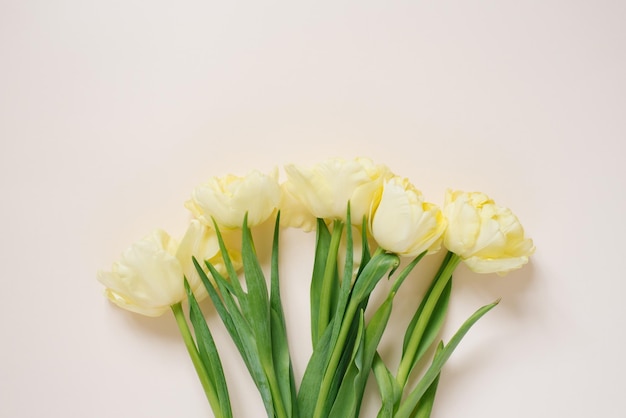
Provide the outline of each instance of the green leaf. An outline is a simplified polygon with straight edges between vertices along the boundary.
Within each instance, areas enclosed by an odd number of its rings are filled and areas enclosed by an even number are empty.
[[[319,329],[319,313],[323,280],[324,276],[325,267],[330,247],[331,235],[323,219],[317,218],[317,230],[315,256],[310,291],[311,328],[313,349],[315,348],[322,335],[318,335]]]
[[[310,358],[304,373],[297,397],[298,405],[298,410],[300,414],[300,418],[309,418],[313,416],[314,409],[318,399],[321,382],[323,378],[330,353],[332,348],[330,342],[332,327],[327,327],[317,344]]]
[[[462,339],[473,325],[484,315],[498,304],[499,300],[491,304],[484,306],[475,312],[459,329],[449,342],[435,359],[425,374],[415,387],[401,404],[394,418],[409,418],[417,404],[422,398],[424,394],[436,379],[445,363],[452,354]]]
[[[426,391],[417,406],[412,416],[414,418],[430,418],[438,385],[440,374],[438,374],[434,381]],[[440,354],[444,347],[443,343],[441,340],[435,353],[435,358]]]
[[[365,344],[364,321],[363,311],[361,310],[358,316],[358,324],[357,333],[355,339],[356,343],[353,348],[349,366],[341,382],[340,387],[329,414],[329,418],[341,418],[356,417],[358,408],[359,401],[356,396],[359,389],[355,386],[358,384],[358,374],[362,367],[363,359],[363,353]]]
[[[389,319],[391,313],[393,301],[393,295],[390,295],[377,310],[368,324],[362,339],[358,345],[358,350],[348,370],[345,375],[333,407],[332,414],[338,418],[351,417],[357,417],[359,413],[368,377],[370,373],[378,345],[381,339]]]
[[[367,219],[364,215],[362,222],[361,229],[362,250],[361,259],[361,263],[358,270],[357,275],[358,276],[369,261],[371,259],[371,255],[369,247],[368,236],[367,229],[368,231]]]
[[[449,289],[452,273],[460,261],[460,257],[450,252],[448,252],[427,294],[423,299],[418,311],[414,317],[415,321],[410,324],[405,335],[405,341],[402,355],[396,378],[401,387],[404,388],[408,380],[410,374],[415,366],[417,357],[420,351],[420,345],[422,352],[427,349],[430,344],[424,339],[425,335],[433,341],[438,331],[438,327],[443,320],[447,306],[447,298],[449,298]],[[428,336],[425,334],[430,327]],[[433,314],[435,317],[433,321]]]
[[[342,370],[338,367],[343,364],[343,353],[350,348],[354,341],[351,336],[351,330],[354,324],[354,319],[363,302],[367,299],[378,281],[389,271],[393,271],[399,265],[399,258],[394,254],[381,253],[373,257],[356,280],[350,298],[347,308],[339,326],[334,326],[329,345],[332,347],[320,386],[319,393],[313,417],[317,418],[326,417],[335,395],[336,380],[343,378],[336,374]],[[336,315],[335,319],[340,318]],[[335,332],[339,329],[338,334]]]
[[[344,224],[339,220],[334,220],[333,229],[327,258],[325,262],[323,276],[321,280],[321,287],[319,297],[319,304],[317,326],[318,329],[317,334],[318,338],[330,323],[333,317],[333,312],[340,286],[337,274],[337,262],[338,252]]]
[[[280,211],[276,218],[272,251],[271,270],[271,289],[270,298],[271,320],[272,351],[276,374],[281,395],[286,411],[289,416],[297,416],[297,403],[295,381],[289,349],[284,314],[280,295],[279,276],[279,253]]]
[[[205,319],[194,295],[190,288],[186,278],[184,283],[189,303],[189,310],[190,320],[194,329],[199,355],[204,366],[207,371],[211,382],[216,391],[219,402],[221,412],[225,418],[232,418],[232,412],[227,385],[219,355],[212,336]]]
[[[366,299],[371,293],[380,279],[389,271],[392,273],[399,266],[400,262],[399,258],[397,255],[389,253],[379,253],[372,258],[357,278],[353,287],[352,294],[350,300],[350,304],[356,303],[357,304]]]
[[[258,350],[263,362],[268,361],[271,357],[270,309],[269,304],[268,291],[264,275],[256,254],[250,230],[247,225],[247,214],[245,215],[242,231],[242,257],[245,281],[247,290],[246,297],[250,309],[250,313],[249,321],[257,342]]]
[[[403,356],[408,345],[413,328],[414,329],[418,319],[420,315],[423,310],[426,303],[445,267],[449,261],[452,256],[452,252],[447,252],[446,256],[443,259],[438,271],[435,275],[428,288],[421,302],[408,327],[404,337],[403,346]]]
[[[212,218],[213,225],[217,235],[220,252],[224,261],[225,266],[227,270],[227,274],[229,279],[232,284],[232,292],[240,299],[243,295],[243,290],[241,287],[236,269],[235,269],[231,259],[219,227],[216,221]]]
[[[269,383],[258,354],[256,341],[252,331],[244,316],[240,312],[237,304],[225,285],[227,281],[209,262],[205,262],[216,282],[220,290],[222,299],[217,292],[202,269],[195,258],[193,260],[199,275],[208,292],[210,297],[214,304],[218,313],[237,348],[249,371],[252,378],[258,389],[269,417],[274,417],[274,409],[272,396]]]
[[[384,364],[378,353],[376,353],[374,359],[372,367],[379,389],[382,401],[382,405],[376,418],[392,418],[393,416],[395,404],[399,401],[402,393],[401,389],[395,378]]]
[[[451,293],[452,285],[452,277],[446,285],[438,300],[425,328],[424,332],[414,356],[411,367],[411,371],[423,357],[436,339],[445,321]],[[407,329],[405,336],[405,343],[403,349],[403,357],[406,353],[406,344],[415,328],[415,326],[423,311],[425,303],[431,292],[427,292]]]

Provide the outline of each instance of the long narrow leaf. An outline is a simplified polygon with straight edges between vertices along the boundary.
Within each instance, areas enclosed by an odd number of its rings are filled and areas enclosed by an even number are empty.
[[[331,235],[323,219],[317,219],[317,230],[315,256],[310,289],[310,307],[312,342],[314,350],[321,336],[318,334],[319,330],[319,314],[322,286],[323,278],[331,240]]]
[[[438,270],[430,284],[421,302],[408,327],[404,337],[403,346],[403,356],[405,352],[411,335],[411,332],[408,331],[414,329],[417,322],[426,302],[445,267],[452,256],[452,252],[448,252],[444,258]]]
[[[331,322],[336,308],[340,285],[338,279],[337,266],[338,252],[344,224],[341,220],[335,220],[333,224],[333,229],[327,258],[324,267],[323,277],[321,281],[321,287],[319,301],[318,318],[317,323],[318,329],[317,334],[318,338],[324,332],[326,328]]]
[[[372,367],[379,389],[381,395],[382,405],[376,418],[393,418],[394,407],[401,397],[401,390],[395,378],[385,365],[379,354],[376,352]]]
[[[279,253],[280,211],[276,219],[274,231],[274,236],[272,248],[270,297],[272,350],[274,365],[279,387],[286,411],[289,416],[297,416],[297,403],[296,396],[295,381],[288,343],[284,314],[280,294],[279,271]]]
[[[427,352],[436,339],[445,321],[451,293],[452,285],[452,279],[450,279],[443,291],[432,313],[416,351],[412,365],[411,370],[414,368]],[[406,340],[410,339],[410,334],[414,329],[418,319],[422,313],[423,302],[416,312],[409,326],[405,335]],[[423,299],[426,300],[428,295]],[[403,356],[407,353],[403,352]]]
[[[498,304],[499,300],[477,310],[459,329],[449,342],[435,359],[425,374],[415,387],[401,404],[394,418],[408,418],[424,394],[435,380],[439,374],[443,366],[452,354],[462,339],[473,325],[484,315]]]
[[[219,286],[225,305],[215,289],[202,269],[194,258],[194,263],[202,281],[204,284],[214,305],[232,339],[235,343],[249,371],[252,378],[258,389],[269,417],[274,417],[274,408],[269,384],[263,368],[260,362],[254,337],[246,320],[239,310],[232,296],[223,284],[227,281],[216,270],[210,263],[206,262],[206,264]]]
[[[330,353],[331,349],[330,341],[332,328],[328,326],[317,344],[310,358],[304,373],[297,397],[298,405],[298,410],[300,414],[300,418],[309,418],[313,416],[314,409],[318,399],[320,386],[322,381]]]
[[[361,238],[362,246],[361,261],[357,275],[358,276],[371,258],[371,256],[368,239],[368,232],[367,219],[364,215],[362,222],[361,229]]]
[[[219,401],[221,412],[225,418],[232,418],[232,412],[227,385],[219,355],[212,336],[205,319],[194,295],[185,278],[185,287],[189,303],[189,315],[194,331],[199,354],[203,364],[209,375],[211,381],[216,390]]]
[[[231,259],[219,227],[215,219],[212,219],[215,231],[217,236],[221,254],[226,268],[228,277],[233,286],[233,293],[239,298],[243,295],[243,291],[238,280],[238,275],[234,266]]]
[[[335,395],[335,387],[337,391],[337,374],[340,370],[338,366],[343,365],[343,353],[348,350],[355,341],[351,338],[354,334],[350,332],[354,325],[354,319],[363,301],[368,297],[378,281],[388,272],[394,270],[399,265],[399,259],[396,255],[381,252],[373,257],[356,281],[346,310],[339,327],[333,327],[333,332],[329,344],[332,347],[320,386],[320,391],[315,408],[314,414],[316,418],[326,417]],[[339,328],[339,334],[334,331]]]
[[[250,311],[251,328],[254,334],[257,345],[257,349],[261,358],[261,362],[265,365],[267,369],[272,361],[271,342],[270,310],[268,292],[266,281],[255,250],[250,230],[247,225],[247,214],[244,218],[244,222],[242,230],[242,256],[245,280],[247,289],[246,298]]]
[[[351,357],[350,364],[341,382],[340,388],[328,416],[330,418],[343,418],[356,417],[357,411],[357,400],[355,395],[358,390],[355,386],[358,384],[357,377],[359,372],[362,368],[363,360],[363,353],[365,344],[364,321],[363,310],[358,317],[359,322],[355,343]]]
[[[417,406],[416,409],[412,415],[412,418],[430,418],[438,385],[440,374],[438,374],[434,381],[426,391]],[[435,353],[435,358],[440,354],[444,347],[443,342],[440,342]]]
[[[355,356],[349,368],[344,377],[343,382],[336,399],[333,408],[332,413],[336,414],[336,418],[358,417],[367,380],[370,373],[377,348],[389,319],[391,312],[393,300],[393,296],[391,296],[379,307],[366,327],[365,332],[359,346],[359,352]]]

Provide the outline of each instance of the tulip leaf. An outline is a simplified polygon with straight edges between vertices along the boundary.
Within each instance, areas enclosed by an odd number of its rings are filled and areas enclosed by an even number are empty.
[[[243,290],[239,282],[237,272],[231,259],[219,227],[215,219],[212,219],[218,242],[220,250],[227,272],[228,278],[230,279],[230,283],[232,283],[232,291],[238,298],[242,298],[243,294]]]
[[[258,389],[269,417],[274,417],[274,408],[272,396],[269,383],[258,354],[256,342],[252,331],[244,316],[240,312],[233,296],[224,285],[227,281],[209,262],[205,262],[220,289],[221,297],[217,292],[202,269],[195,258],[193,260],[199,275],[206,288],[215,307],[249,371],[252,378]]]
[[[452,354],[462,339],[473,325],[484,315],[498,304],[499,300],[491,304],[486,305],[477,310],[459,329],[440,353],[436,356],[431,365],[416,386],[401,404],[394,418],[409,418],[420,400],[438,376],[443,366]]]
[[[361,320],[364,311],[359,307],[357,316],[353,318],[352,323],[350,328],[341,353],[340,359],[335,368],[333,373],[331,368],[326,369],[332,376],[324,405],[320,416],[324,418],[328,416],[338,393],[346,372],[350,364],[357,352],[359,342],[363,333],[363,324]]]
[[[364,215],[362,222],[361,229],[361,236],[362,248],[361,261],[357,275],[358,276],[369,261],[371,259],[371,255],[369,247],[368,236],[368,228],[367,219]]]
[[[363,339],[358,343],[358,351],[354,357],[352,362],[343,379],[342,384],[335,401],[331,415],[337,418],[350,417],[358,417],[366,385],[372,366],[378,345],[379,344],[391,313],[393,301],[393,295],[390,295],[377,310],[368,324],[363,335]]]
[[[392,418],[393,416],[395,404],[400,400],[402,394],[402,390],[394,377],[385,365],[379,354],[376,352],[373,362],[372,367],[379,389],[381,395],[382,403],[377,418]]]
[[[389,253],[380,253],[375,255],[366,266],[357,278],[353,287],[351,297],[349,302],[359,304],[369,296],[380,279],[389,271],[392,273],[399,266],[400,262],[399,258],[397,255]]]
[[[460,257],[455,254],[449,252],[443,261],[440,268],[407,329],[403,346],[403,351],[396,378],[401,387],[404,388],[417,362],[434,341],[444,320],[451,289],[451,283],[452,273],[460,261]]]
[[[201,280],[203,283],[222,321],[231,335],[231,337],[240,352],[243,351],[243,346],[235,325],[229,313],[227,308],[215,289],[213,284],[211,283],[203,269],[200,266],[196,258],[192,257],[193,262]],[[215,268],[210,263],[205,262],[218,286],[220,286],[220,282],[227,282]],[[224,300],[228,302],[231,298],[230,293],[226,290],[222,290],[222,294],[225,295]]]
[[[301,418],[308,418],[312,417],[319,394],[319,390],[326,368],[331,349],[330,341],[332,328],[328,326],[319,340],[310,358],[304,373],[298,393],[297,397],[298,405],[298,409]]]
[[[221,413],[224,418],[232,418],[232,412],[228,390],[220,358],[212,336],[202,312],[194,295],[189,286],[186,278],[184,283],[189,303],[189,315],[194,331],[199,355],[203,364],[216,391],[220,406]]]
[[[329,356],[325,365],[314,414],[315,418],[326,417],[330,406],[338,389],[336,381],[343,376],[336,373],[342,373],[346,370],[341,368],[345,363],[344,352],[351,349],[354,339],[354,318],[376,285],[386,272],[395,270],[399,263],[399,258],[394,254],[380,252],[373,257],[357,278],[353,287],[349,302],[339,326],[334,326],[329,343],[330,348]]]
[[[423,396],[419,403],[418,403],[414,412],[412,415],[412,418],[430,418],[438,385],[440,374],[438,374],[434,381],[426,391]],[[435,353],[435,358],[440,354],[444,347],[443,343],[441,340]]]
[[[272,351],[276,374],[282,399],[288,416],[297,416],[297,406],[295,380],[289,350],[284,313],[281,300],[279,281],[279,253],[280,211],[276,217],[272,250],[271,269],[271,288],[270,299],[271,321]]]
[[[452,286],[452,279],[450,279],[446,285],[438,300],[425,328],[412,362],[411,369],[413,369],[426,353],[436,339],[444,323],[450,298]],[[431,287],[424,297],[408,327],[405,336],[405,344],[403,348],[403,358],[406,354],[406,343],[410,338],[415,329],[416,324],[423,312],[424,305],[430,295]]]
[[[339,248],[344,224],[339,220],[335,220],[333,224],[333,229],[329,245],[329,249],[324,266],[323,275],[321,281],[321,287],[319,293],[319,304],[317,326],[318,330],[316,335],[319,337],[330,323],[333,317],[332,315],[337,303],[337,297],[339,290],[339,285],[337,269],[337,261]]]
[[[315,348],[322,335],[318,335],[319,329],[319,312],[323,280],[325,267],[330,247],[331,235],[326,224],[323,219],[317,218],[317,230],[315,256],[310,291],[311,328],[313,349]]]
[[[272,362],[271,345],[270,310],[267,286],[264,275],[257,256],[250,230],[247,224],[247,214],[245,215],[242,231],[242,256],[244,275],[247,291],[244,297],[248,302],[250,310],[248,319],[255,337],[257,345],[257,349],[261,358],[261,362],[269,369]]]
[[[444,269],[453,254],[449,251],[444,258],[438,270],[430,284],[421,302],[408,327],[404,337],[403,346],[403,356],[407,348],[409,341],[412,334],[408,331],[414,329],[419,318],[422,312],[427,301]]]
[[[358,389],[354,386],[358,384],[357,378],[359,371],[362,367],[363,359],[363,352],[365,343],[364,324],[364,317],[362,309],[358,317],[358,326],[352,355],[350,357],[350,364],[344,376],[340,381],[340,387],[333,403],[329,414],[329,418],[341,418],[356,417],[357,411],[357,401],[356,396]]]

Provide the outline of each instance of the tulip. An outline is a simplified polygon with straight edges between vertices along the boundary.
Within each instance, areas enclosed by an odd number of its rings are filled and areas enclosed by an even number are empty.
[[[448,221],[448,226],[444,236],[444,244],[447,249],[457,254],[468,266],[473,271],[479,273],[496,273],[503,274],[509,271],[519,268],[528,262],[529,256],[533,254],[535,248],[531,239],[525,237],[523,228],[515,215],[508,209],[496,205],[494,201],[484,194],[477,192],[470,193],[458,191],[447,191],[443,212]]]
[[[241,228],[246,212],[248,216],[248,226],[252,227],[262,223],[274,214],[280,200],[281,193],[277,180],[278,174],[276,170],[268,176],[255,170],[243,177],[232,175],[220,177],[214,177],[194,189],[191,199],[185,203],[185,207],[190,210],[198,220],[209,227],[213,227],[213,218],[219,226],[232,229]]]
[[[368,214],[373,198],[379,190],[385,178],[390,177],[390,173],[387,167],[380,165],[375,165],[371,160],[364,158],[356,158],[351,160],[335,159],[329,159],[310,168],[298,166],[291,164],[284,166],[288,179],[284,186],[288,193],[298,200],[311,216],[330,220],[340,219],[345,221],[348,202],[350,202],[351,212],[351,218],[354,225],[361,225],[364,217]]]
[[[373,237],[380,247],[403,256],[415,256],[425,251],[435,252],[440,248],[442,235],[445,229],[446,222],[440,209],[435,205],[424,201],[422,193],[413,186],[406,178],[395,177],[384,184],[380,200],[372,206],[372,215],[370,221],[370,229]]]
[[[186,297],[183,282],[183,270],[179,261],[176,256],[178,245],[167,233],[161,230],[156,230],[150,235],[134,244],[124,252],[121,259],[113,264],[111,271],[98,271],[98,280],[106,286],[105,294],[113,303],[127,310],[149,316],[159,316],[170,309],[170,306],[180,302]]]

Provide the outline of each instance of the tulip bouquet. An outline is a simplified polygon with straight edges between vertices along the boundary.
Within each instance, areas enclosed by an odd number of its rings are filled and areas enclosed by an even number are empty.
[[[97,278],[105,285],[108,298],[119,307],[152,317],[172,311],[215,417],[233,417],[231,404],[219,353],[198,301],[209,296],[257,387],[268,417],[342,418],[359,416],[369,374],[374,373],[382,403],[377,417],[430,417],[441,369],[472,325],[499,302],[480,307],[446,343],[437,339],[446,316],[454,269],[462,262],[475,272],[504,274],[525,264],[535,248],[513,213],[482,194],[448,190],[442,209],[425,201],[421,193],[407,179],[394,175],[388,168],[361,157],[353,160],[331,159],[311,167],[285,166],[287,181],[279,184],[277,170],[267,175],[254,171],[243,177],[229,176],[213,178],[196,188],[185,205],[195,216],[179,243],[160,229],[129,248],[109,272],[100,271]],[[279,227],[296,227],[316,232],[316,244],[310,284],[310,326],[313,351],[300,382],[295,380],[286,331],[286,313],[281,304],[279,266]],[[405,331],[399,365],[390,369],[377,351],[389,320],[395,296],[418,262],[443,247],[447,252]],[[250,230],[267,221],[275,223],[269,272],[263,269]],[[394,282],[381,303],[369,298],[385,275]],[[409,384],[412,376],[419,377],[416,384]]]

